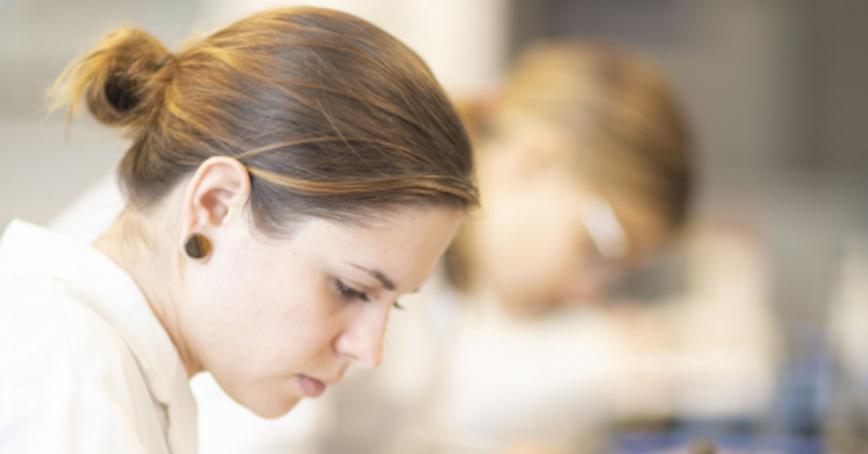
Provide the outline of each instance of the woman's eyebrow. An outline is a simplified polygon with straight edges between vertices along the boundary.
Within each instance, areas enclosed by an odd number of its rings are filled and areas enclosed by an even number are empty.
[[[386,290],[392,291],[396,289],[396,285],[392,280],[379,270],[368,269],[359,265],[347,262],[352,266],[356,268],[366,272],[379,281]]]

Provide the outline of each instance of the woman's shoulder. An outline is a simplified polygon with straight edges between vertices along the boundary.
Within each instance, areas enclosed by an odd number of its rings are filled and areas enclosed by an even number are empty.
[[[15,452],[101,452],[166,453],[162,427],[165,423],[148,391],[147,385],[130,350],[126,347],[121,334],[85,304],[68,294],[60,284],[47,277],[30,277],[12,280],[0,280],[0,403],[11,411],[0,413],[0,433],[12,427],[5,445]]]
[[[0,360],[5,365],[0,373],[0,385],[9,386],[13,380],[32,385],[61,377],[78,382],[81,386],[110,383],[113,376],[122,381],[136,366],[135,360],[118,331],[83,302],[68,294],[62,285],[49,276],[32,276],[23,278],[0,281]]]

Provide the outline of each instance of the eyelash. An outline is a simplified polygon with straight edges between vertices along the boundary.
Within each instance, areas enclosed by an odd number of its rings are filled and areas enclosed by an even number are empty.
[[[341,281],[335,278],[335,285],[337,290],[343,299],[348,300],[359,300],[365,302],[369,302],[370,300],[369,296],[365,293],[357,290],[347,285]]]
[[[370,297],[365,293],[357,290],[351,287],[339,280],[335,278],[335,287],[343,299],[348,301],[351,300],[357,300],[365,302],[370,302]],[[394,308],[398,310],[404,310],[404,307],[397,300],[393,305]]]

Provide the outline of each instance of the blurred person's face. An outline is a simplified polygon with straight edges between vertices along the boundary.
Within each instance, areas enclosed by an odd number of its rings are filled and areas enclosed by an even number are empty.
[[[481,268],[480,278],[490,282],[502,303],[519,313],[538,313],[567,302],[597,301],[604,297],[606,289],[625,271],[651,253],[666,237],[667,231],[662,216],[628,198],[609,197],[606,201],[588,189],[571,166],[563,150],[568,150],[562,137],[544,129],[522,140],[533,140],[532,144],[519,142],[503,144],[480,157],[480,184],[483,201],[483,212],[475,227],[477,262]]]

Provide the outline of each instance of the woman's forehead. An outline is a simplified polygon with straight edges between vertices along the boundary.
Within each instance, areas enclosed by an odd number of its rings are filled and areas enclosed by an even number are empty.
[[[384,216],[382,221],[374,223],[348,224],[319,218],[310,218],[298,226],[293,235],[281,240],[282,247],[291,252],[292,250],[333,265],[350,267],[362,271],[376,271],[379,275],[388,276],[394,287],[405,287],[400,290],[407,291],[418,285],[417,281],[424,278],[454,234],[462,215],[460,210],[443,207],[419,207],[395,212],[393,216]]]

